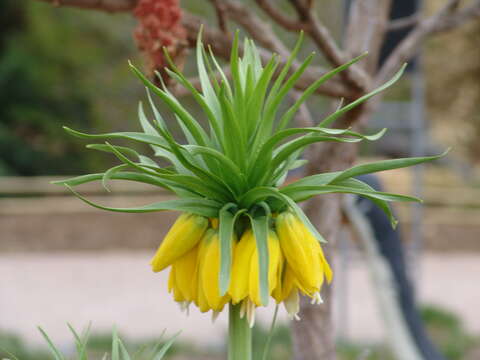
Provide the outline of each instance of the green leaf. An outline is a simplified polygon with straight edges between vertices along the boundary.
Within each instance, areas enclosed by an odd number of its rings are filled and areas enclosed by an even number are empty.
[[[177,333],[171,338],[163,345],[158,353],[156,353],[152,360],[162,360],[166,353],[170,348],[173,344],[174,342],[181,332],[181,331]]]
[[[299,36],[295,45],[283,67],[280,73],[277,77],[272,87],[265,106],[268,107],[275,97],[278,91],[289,71],[293,62],[297,56],[303,43],[304,35],[303,29],[299,34]]]
[[[46,341],[50,350],[54,356],[55,360],[66,360],[64,356],[58,349],[54,344],[45,331],[40,327],[38,327],[38,331],[39,330]]]
[[[265,119],[262,124],[257,135],[258,139],[264,139],[271,131],[273,127],[273,123],[277,112],[281,103],[287,94],[295,84],[300,77],[312,61],[314,54],[310,54],[298,68],[289,78],[285,83],[280,89],[273,99],[269,102],[270,99],[267,100],[267,104],[265,106],[265,111],[264,115]],[[259,141],[255,144],[261,144]]]
[[[365,195],[362,196],[372,201],[376,205],[386,214],[390,221],[392,227],[396,229],[398,222],[395,217],[388,202],[383,200]],[[363,188],[364,190],[377,191],[369,185],[355,178],[351,178],[346,180],[339,182],[339,184],[351,187]]]
[[[117,330],[115,326],[113,329],[112,338],[112,346],[111,359],[114,360],[120,360],[120,343],[119,345],[120,340],[118,336]]]
[[[278,129],[284,129],[289,123],[302,104],[317,90],[319,86],[320,86],[338,73],[346,69],[363,58],[368,54],[364,53],[348,62],[328,72],[322,76],[317,80],[310,85],[301,95],[294,104],[282,117],[279,122]]]
[[[316,175],[307,176],[296,181],[291,183],[280,190],[285,190],[292,187],[301,186],[317,186],[326,185],[332,181],[340,172],[341,171],[334,172],[315,174]]]
[[[335,135],[343,135],[352,136],[358,138],[372,141],[377,140],[384,135],[387,129],[383,129],[376,133],[372,135],[365,135],[345,129],[346,130],[338,129],[334,129],[314,127],[306,127],[304,128],[292,128],[286,129],[279,131],[275,134],[262,146],[258,156],[264,158],[273,151],[276,145],[285,139],[291,136],[303,133],[318,133],[322,135],[328,136]]]
[[[274,74],[277,68],[279,63],[275,53],[262,71],[254,90],[248,100],[247,105],[247,110],[246,119],[248,123],[248,134],[253,134],[255,129],[261,125],[260,122],[263,121],[263,117],[261,115],[263,108],[263,106],[269,85]]]
[[[170,191],[173,191],[165,182],[154,176],[133,172],[116,172],[108,177],[111,179],[118,180],[124,180],[138,182],[162,187]],[[84,175],[64,180],[53,181],[50,183],[57,185],[62,185],[75,186],[95,181],[100,180],[104,177],[105,173],[98,173],[92,174]]]
[[[122,339],[118,339],[118,343],[120,348],[120,352],[122,355],[123,360],[132,360],[132,359],[129,354],[125,346],[121,340]]]
[[[235,191],[231,187],[231,186],[216,175],[195,165],[194,160],[190,153],[182,146],[174,141],[174,139],[167,133],[162,134],[168,142],[172,151],[183,166],[189,170],[206,183],[211,187],[217,188],[217,191],[223,193],[227,198],[231,196],[235,198]],[[163,131],[160,128],[159,131]],[[187,155],[189,157],[187,160]]]
[[[4,352],[6,354],[11,358],[9,359],[4,359],[7,360],[21,360],[17,358],[15,355],[4,348],[0,347],[0,351]]]
[[[404,64],[398,72],[388,81],[381,86],[371,92],[348,104],[340,109],[334,113],[330,115],[320,122],[318,126],[321,127],[327,127],[331,124],[338,118],[355,107],[359,105],[374,96],[386,89],[395,83],[402,75],[405,69],[407,64]]]
[[[80,360],[86,360],[88,359],[86,349],[87,351],[87,349],[88,340],[90,332],[91,324],[90,322],[87,328],[84,332],[82,336],[79,335],[72,326],[71,324],[67,323],[67,325],[69,329],[73,335],[74,336],[77,349],[77,359]]]
[[[101,209],[115,212],[136,213],[140,213],[162,211],[172,211],[189,212],[207,217],[217,217],[221,205],[216,201],[207,199],[195,198],[188,198],[158,202],[151,204],[137,207],[125,208],[117,208],[104,206],[95,203],[87,199],[79,194],[68,185],[65,185],[73,194],[86,203],[94,207]]]
[[[158,146],[166,150],[170,150],[164,145],[165,141],[161,137],[157,136],[150,135],[142,133],[132,132],[118,132],[114,133],[94,134],[87,134],[76,131],[64,126],[63,129],[67,132],[72,135],[80,138],[93,139],[123,139],[137,141],[143,143],[154,145]]]
[[[90,144],[86,145],[86,148],[94,150],[102,151],[103,152],[112,153],[111,148],[109,145],[103,144]],[[138,152],[134,150],[127,147],[121,146],[115,146],[118,150],[128,154],[129,156],[133,156],[138,157]]]
[[[249,216],[256,241],[257,250],[258,252],[259,274],[260,296],[261,302],[263,306],[267,306],[269,298],[269,287],[268,274],[269,264],[268,241],[268,223],[269,219],[266,214],[259,216],[254,217],[249,214],[246,214]]]
[[[219,136],[221,135],[221,130],[217,118],[212,110],[203,97],[190,82],[180,71],[172,62],[170,65],[175,71],[175,73],[167,69],[167,73],[181,84],[187,89],[189,90],[193,97],[200,106],[206,115],[208,120],[216,135]]]
[[[275,169],[293,153],[298,150],[304,148],[310,144],[323,141],[330,142],[339,142],[352,143],[359,142],[361,139],[343,138],[327,136],[313,136],[305,135],[295,139],[283,145],[279,148],[277,153],[272,160],[271,165],[272,168]]]
[[[410,196],[368,190],[356,187],[352,187],[336,185],[323,185],[321,186],[301,186],[291,187],[288,189],[281,189],[282,193],[289,196],[292,200],[297,202],[305,200],[315,195],[335,193],[350,193],[360,195],[364,195],[386,201],[420,202],[423,200]]]
[[[131,69],[144,84],[157,95],[161,98],[164,103],[179,117],[192,134],[198,144],[202,145],[206,145],[208,142],[208,138],[204,130],[186,109],[182,106],[180,104],[174,96],[159,88],[152,83],[131,63],[129,63]]]
[[[299,206],[288,196],[280,191],[276,188],[272,187],[256,187],[248,192],[240,199],[240,203],[244,206],[249,205],[260,202],[264,200],[270,196],[278,199],[293,210],[296,215],[300,218],[312,233],[318,240],[322,242],[326,242],[309,220],[305,215]]]
[[[274,197],[279,198],[283,200],[282,196],[278,190],[278,189],[271,187],[259,186],[251,189],[240,197],[238,202],[239,206],[243,208],[247,208],[247,209],[251,207],[255,204],[265,200],[269,197]]]
[[[138,107],[138,114],[140,123],[143,130],[145,134],[156,136],[160,135],[158,133],[148,120],[145,114],[142,102],[140,100]],[[147,94],[149,94],[148,89],[147,90]]]
[[[439,155],[427,157],[421,157],[403,158],[391,160],[387,160],[381,161],[358,165],[346,170],[342,171],[332,179],[329,183],[334,184],[339,181],[365,174],[367,174],[381,171],[407,167],[418,164],[438,159],[446,155],[451,149],[447,149],[445,152]]]
[[[230,282],[232,261],[232,243],[234,236],[235,223],[238,216],[245,212],[245,210],[236,211],[233,215],[230,209],[236,208],[236,204],[232,203],[228,203],[223,206],[219,213],[219,233],[221,257],[220,276],[219,280],[220,286],[220,296],[223,296],[228,290]]]
[[[186,147],[192,155],[201,154],[209,156],[217,160],[220,165],[220,167],[225,175],[226,180],[229,184],[233,184],[239,192],[246,184],[246,180],[244,175],[238,166],[231,160],[222,153],[212,148],[193,145],[189,145],[191,146]]]

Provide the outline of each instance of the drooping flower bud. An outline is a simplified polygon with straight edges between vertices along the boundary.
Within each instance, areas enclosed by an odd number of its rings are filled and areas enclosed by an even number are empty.
[[[276,222],[276,230],[280,240],[280,246],[289,266],[295,277],[295,284],[303,293],[311,297],[320,291],[322,285],[325,277],[330,281],[332,277],[332,271],[324,256],[323,252],[319,243],[306,227],[300,219],[291,212],[285,212],[278,215]]]
[[[178,218],[165,237],[152,260],[151,261],[152,268],[154,272],[158,272],[170,265],[189,251],[198,243],[203,236],[208,226],[208,219],[202,216],[186,213],[184,213]]]

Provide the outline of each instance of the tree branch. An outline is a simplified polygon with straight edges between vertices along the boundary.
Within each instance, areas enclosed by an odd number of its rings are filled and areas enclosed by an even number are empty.
[[[111,13],[122,12],[127,12],[132,10],[136,7],[137,0],[37,0],[49,3],[55,6],[60,6],[75,7],[85,9],[91,9],[103,11]]]
[[[289,18],[282,13],[278,11],[276,6],[272,5],[269,0],[256,0],[257,5],[271,18],[281,26],[286,29],[292,31],[298,31],[302,29],[302,24]]]
[[[469,21],[480,17],[480,0],[474,0],[470,5],[459,10],[445,19],[443,22],[438,24],[435,28],[433,32],[436,33],[445,31],[450,30],[459,26],[460,26]]]
[[[308,33],[314,42],[326,58],[333,66],[337,67],[343,64],[349,60],[349,56],[345,53],[337,46],[336,42],[330,32],[317,17],[315,11],[309,6],[312,4],[305,4],[298,0],[290,0],[290,1],[296,10],[303,25],[303,30]],[[366,90],[370,81],[368,76],[360,66],[353,65],[340,74],[346,81],[350,85],[356,90],[362,92]]]
[[[406,28],[412,26],[416,25],[421,19],[420,14],[416,13],[415,14],[397,19],[391,21],[388,25],[388,30],[391,31],[401,30]]]
[[[211,46],[213,51],[216,55],[228,60],[230,57],[231,45],[231,41],[224,33],[217,29],[204,25],[203,30],[203,37],[204,43]],[[331,80],[317,89],[317,93],[333,97],[343,97],[350,98],[354,96],[351,90],[339,81]],[[185,11],[183,18],[183,24],[187,30],[187,36],[188,40],[191,45],[195,44],[197,35],[200,27],[203,23],[202,19]],[[309,67],[294,87],[299,90],[304,90],[326,72],[318,67]],[[261,47],[259,50],[263,62],[267,63],[270,59],[273,53]],[[267,40],[264,35],[260,36],[258,30],[253,33],[252,37],[260,43],[260,39],[263,41],[271,41],[272,39]],[[236,4],[229,4],[229,17],[237,16],[232,14],[231,10],[240,5]],[[243,19],[247,18],[252,19],[248,13],[239,13],[238,15]],[[249,23],[248,27],[259,25],[256,23]],[[297,66],[293,65],[292,70],[294,71]],[[287,61],[284,58],[282,62]]]
[[[350,7],[344,41],[349,56],[357,56],[366,51],[370,53],[361,64],[367,73],[371,76],[376,73],[380,51],[386,32],[387,25],[391,8],[391,0],[364,0],[353,2]]]
[[[211,1],[216,11],[218,23],[219,28],[225,33],[228,34],[228,30],[226,20],[227,16],[226,12],[226,8],[221,0],[209,0]]]
[[[393,51],[387,59],[375,78],[375,85],[378,86],[389,78],[405,62],[415,55],[424,39],[431,34],[451,29],[459,26],[470,20],[480,17],[480,0],[476,0],[472,1],[471,5],[455,11],[461,0],[449,0],[443,8],[433,15],[419,22],[418,24],[409,34]]]

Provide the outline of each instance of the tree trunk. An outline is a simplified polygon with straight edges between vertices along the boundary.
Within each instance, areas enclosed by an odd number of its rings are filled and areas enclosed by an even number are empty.
[[[295,354],[295,360],[332,360],[336,359],[335,342],[335,329],[332,316],[334,286],[326,285],[322,289],[322,296],[324,303],[320,305],[311,305],[308,298],[303,297],[301,302],[300,315],[301,320],[292,322],[292,330]],[[321,244],[326,256],[333,267],[333,251],[341,222],[340,203],[341,195],[333,194],[318,197],[311,200],[306,204],[305,211],[307,215],[318,228],[323,236],[328,240],[328,244]],[[350,166],[355,159],[357,148],[351,144],[333,144],[329,143],[322,146],[314,146],[309,155],[309,173],[340,170]]]

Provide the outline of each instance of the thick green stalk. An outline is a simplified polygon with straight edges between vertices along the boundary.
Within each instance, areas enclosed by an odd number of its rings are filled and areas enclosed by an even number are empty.
[[[252,348],[251,331],[246,316],[240,319],[240,304],[235,305],[229,304],[229,323],[228,346],[228,360],[252,360]]]

